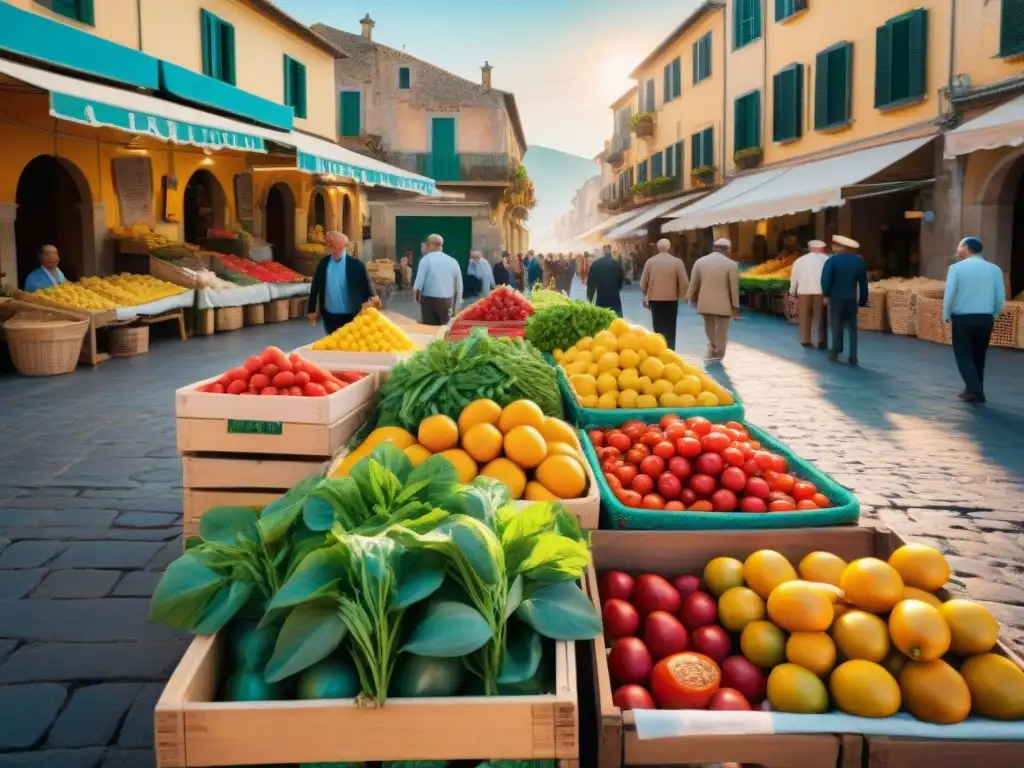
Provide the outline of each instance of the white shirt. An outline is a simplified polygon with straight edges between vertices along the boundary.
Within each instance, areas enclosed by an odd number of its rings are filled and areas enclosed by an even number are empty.
[[[419,263],[414,288],[425,296],[436,298],[455,299],[453,307],[456,309],[461,305],[463,289],[462,273],[461,268],[456,260],[442,251],[435,251],[424,256]]]
[[[809,252],[797,259],[792,268],[790,291],[791,295],[822,295],[821,277],[825,263],[829,259],[829,254]]]

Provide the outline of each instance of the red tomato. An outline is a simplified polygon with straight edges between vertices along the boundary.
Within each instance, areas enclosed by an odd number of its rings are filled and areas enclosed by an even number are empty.
[[[695,492],[688,487],[683,489],[680,495],[680,502],[684,504],[688,508],[694,504],[698,500]]]
[[[794,504],[797,502],[789,495],[781,491],[773,491],[769,493],[768,500],[769,502],[774,501],[782,501]]]
[[[625,466],[624,462],[618,459],[607,459],[602,465],[602,471],[609,473],[616,474],[621,467]]]
[[[304,386],[304,394],[308,397],[325,397],[327,394],[323,385],[310,382]]]
[[[788,461],[784,457],[777,455],[773,455],[772,460],[772,469],[780,473],[785,473],[788,469]]]
[[[767,482],[761,478],[751,477],[747,481],[745,491],[746,495],[764,499],[768,499],[770,495],[771,490]]]
[[[666,426],[665,433],[666,438],[674,443],[685,436],[686,428],[684,423],[680,421],[676,421]]]
[[[225,375],[230,380],[240,380],[246,382],[250,379],[251,375],[250,371],[243,367],[237,367],[228,371]]]
[[[715,492],[712,496],[712,503],[715,511],[722,512],[730,512],[735,511],[738,502],[735,493],[727,489],[723,488]]]
[[[643,474],[638,474],[633,480],[629,487],[642,497],[652,492],[655,486],[654,480],[649,475]]]
[[[331,380],[329,380],[322,383],[328,395],[329,395],[341,390],[345,385],[339,382]],[[301,389],[304,389],[305,385],[302,385]],[[299,386],[297,384],[293,386]]]
[[[654,478],[659,477],[665,471],[666,463],[664,458],[655,455],[645,457],[640,464],[640,471]]]
[[[769,507],[769,512],[782,512],[795,510],[796,506],[791,502],[778,500],[770,502]]]
[[[749,477],[758,477],[760,474],[760,470],[754,459],[749,459],[743,463],[743,472]]]
[[[595,447],[598,448],[604,446],[604,434],[601,430],[595,429],[589,431],[588,436]]]
[[[686,480],[692,475],[693,471],[691,462],[687,459],[681,456],[674,456],[668,460],[667,471],[674,475],[682,481]]]
[[[603,460],[610,458],[621,458],[622,453],[618,448],[607,446],[599,449],[598,454],[599,458]]]
[[[666,414],[660,419],[659,424],[660,428],[664,430],[671,424],[676,423],[681,421],[681,419],[678,415],[672,414]]]
[[[275,376],[271,382],[271,384],[279,389],[287,388],[296,385],[296,378],[294,373],[290,371],[285,371],[283,370]]]
[[[761,477],[771,486],[774,482],[777,477],[778,477],[779,473],[773,470],[769,469],[762,472]]]
[[[621,504],[629,508],[640,508],[642,504],[642,495],[634,490],[623,489],[621,492],[616,494],[617,498]]]
[[[623,433],[629,437],[631,441],[635,442],[640,440],[642,436],[646,433],[646,427],[640,422],[635,422],[624,426],[622,429]]]
[[[745,461],[753,460],[754,454],[755,453],[754,449],[750,447],[749,443],[743,442],[738,442],[735,447],[737,447],[743,455]]]
[[[761,443],[758,441],[751,440],[750,443],[751,447],[756,450],[760,450],[761,448]]]
[[[744,472],[737,467],[732,466],[725,469],[720,476],[720,482],[723,487],[735,493],[745,490],[748,480]]]
[[[745,427],[737,421],[729,421],[724,424],[728,428],[737,431],[745,431]]]
[[[203,387],[201,391],[208,393],[219,394],[224,394],[226,391],[224,385],[217,381]]]
[[[632,684],[642,685],[646,683],[651,672],[652,662],[651,655],[641,639],[633,637],[624,637],[615,641],[612,645],[608,660],[610,676],[615,685]]]
[[[599,595],[603,601],[615,598],[628,601],[631,597],[635,584],[634,579],[628,574],[622,571],[613,570],[603,572],[600,577],[599,588]]]
[[[710,452],[703,454],[697,458],[694,466],[697,472],[715,477],[719,476],[725,468],[725,463],[720,454]]]
[[[712,426],[711,422],[707,419],[703,417],[692,417],[686,420],[686,424],[687,428],[695,433],[699,436],[703,436],[710,433]]]
[[[281,368],[277,365],[273,363],[269,363],[264,365],[261,372],[271,380],[280,372]]]
[[[814,501],[817,507],[823,509],[828,508],[832,506],[831,502],[827,496],[819,492],[820,493],[816,493],[812,500]]]
[[[254,355],[247,359],[244,365],[245,369],[251,373],[255,373],[261,369],[264,363],[258,355]]]
[[[817,493],[817,489],[814,484],[806,481],[796,481],[792,489],[791,494],[796,501],[811,500]]]
[[[300,397],[304,396],[304,388],[297,385],[294,385],[289,388],[289,394],[292,396]]]
[[[671,500],[666,502],[664,509],[667,511],[685,511],[686,507],[681,501],[677,500]]]
[[[762,513],[767,512],[768,508],[767,504],[764,499],[753,496],[745,496],[740,502],[740,511],[746,513]]]
[[[680,496],[682,489],[682,484],[679,478],[667,471],[659,477],[657,481],[658,492],[666,499],[676,499]]]
[[[652,452],[657,456],[667,461],[674,457],[676,453],[673,443],[666,440],[655,445]]]
[[[709,497],[714,493],[718,486],[717,481],[713,477],[703,474],[695,474],[689,480],[689,486],[699,497]]]
[[[311,381],[310,374],[305,371],[300,371],[295,374],[295,385],[301,388]]]
[[[773,455],[764,451],[759,451],[754,454],[754,459],[759,469],[763,472],[773,469]]]
[[[662,432],[660,425],[656,424],[652,424],[646,426],[646,431],[651,432]]]
[[[650,613],[644,621],[642,637],[653,659],[659,660],[673,654],[682,652],[687,650],[689,646],[689,636],[687,630],[674,614],[661,610]]]
[[[639,444],[628,450],[625,456],[625,460],[630,463],[636,465],[640,465],[650,454],[649,450],[646,446]]]
[[[795,480],[792,475],[786,474],[778,474],[770,484],[773,490],[781,491],[787,494],[794,489],[795,484]]]
[[[733,467],[742,467],[745,462],[745,458],[741,450],[734,445],[734,444],[720,453],[727,464]]]
[[[611,639],[615,639],[623,637],[635,636],[640,626],[640,617],[633,605],[623,599],[613,598],[606,600],[602,607],[602,619],[606,636]]]
[[[637,476],[638,472],[637,468],[631,464],[625,464],[616,470],[615,473],[617,480],[625,487],[629,487],[635,477]]]
[[[730,447],[733,441],[728,435],[717,432],[713,432],[701,438],[701,447],[706,452],[721,453],[725,450]]]
[[[612,489],[614,491],[622,487],[622,485],[619,479],[615,473],[609,472],[603,472],[606,481]]]
[[[798,510],[817,510],[818,508],[814,501],[808,499],[797,501],[796,508]]]
[[[230,382],[225,392],[230,395],[239,395],[247,390],[249,386],[246,381],[239,379],[235,379]]]
[[[687,510],[691,511],[710,512],[714,511],[713,505],[710,501],[704,500],[698,500],[691,505]]]
[[[676,451],[679,456],[690,458],[694,458],[700,455],[703,449],[699,440],[691,437],[685,437],[676,440]]]
[[[262,396],[274,396],[278,395],[278,390],[272,386],[268,386],[263,389],[259,394]]]
[[[704,709],[710,699],[720,687],[721,673],[717,664],[710,657],[688,651],[667,657],[658,662],[650,674],[651,690],[656,702],[661,709]]]
[[[749,432],[745,429],[735,430],[738,436],[737,441],[747,445],[750,441],[750,437]]]
[[[630,437],[619,431],[618,433],[612,434],[606,436],[606,444],[624,453],[630,450],[633,444],[633,442]]]
[[[659,430],[657,431],[649,431],[644,433],[640,440],[642,444],[650,448],[651,448],[664,440],[664,434]]]
[[[649,692],[640,685],[630,684],[622,686],[614,691],[612,698],[613,704],[621,710],[626,711],[637,709],[656,709],[655,703]]]
[[[644,496],[642,501],[642,505],[644,509],[656,510],[663,509],[665,505],[665,501],[663,497],[656,493],[651,493]]]
[[[647,426],[642,420],[636,419],[632,419],[625,422],[620,428],[623,432],[628,429],[633,429],[637,427],[646,432]]]

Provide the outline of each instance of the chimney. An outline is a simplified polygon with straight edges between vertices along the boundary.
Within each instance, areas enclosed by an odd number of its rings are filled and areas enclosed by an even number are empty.
[[[372,31],[375,26],[374,20],[370,16],[368,12],[361,21],[362,33],[362,37],[368,41],[372,41]]]
[[[481,68],[482,74],[482,83],[484,90],[489,92],[491,89],[491,75],[493,68],[486,60],[485,65]]]

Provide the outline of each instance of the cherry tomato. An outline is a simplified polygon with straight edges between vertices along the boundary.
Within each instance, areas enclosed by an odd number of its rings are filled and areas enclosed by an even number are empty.
[[[653,491],[655,484],[654,480],[649,475],[643,474],[638,474],[633,480],[630,486],[631,490],[642,496],[649,494]]]
[[[673,443],[665,440],[653,446],[653,454],[667,461],[676,455],[676,451]]]
[[[691,488],[684,488],[680,495],[680,502],[688,508],[698,501],[696,493]]]
[[[731,446],[721,452],[723,458],[728,465],[736,467],[742,467],[745,462],[745,457],[739,448]]]
[[[736,421],[729,421],[724,424],[728,428],[737,431],[745,431],[743,425]]]
[[[754,460],[761,471],[766,472],[773,469],[773,455],[764,451],[757,451],[754,455]]]
[[[614,473],[618,471],[625,463],[618,459],[608,459],[602,465],[602,471]]]
[[[629,464],[625,464],[615,472],[617,479],[623,487],[629,487],[638,473],[636,466]]]
[[[662,431],[660,425],[656,424],[651,424],[646,427],[646,431],[651,432],[658,432]]]
[[[657,431],[648,431],[640,438],[640,442],[648,447],[652,447],[663,441],[664,441],[664,434],[659,430]]]
[[[669,472],[667,472],[658,477],[657,482],[658,493],[666,499],[678,499],[681,494],[682,488],[681,480]]]
[[[817,489],[814,484],[806,481],[796,481],[792,489],[791,494],[796,501],[811,500],[817,493]]]
[[[773,490],[777,490],[788,494],[795,488],[795,480],[792,475],[786,474],[778,474],[770,483]]]
[[[623,453],[629,450],[633,444],[633,440],[628,436],[621,432],[617,432],[606,436],[606,441],[607,445],[615,448]]]
[[[685,511],[686,507],[681,501],[676,500],[666,501],[664,509],[667,511]]]
[[[698,500],[691,505],[688,509],[690,511],[713,512],[714,508],[712,502],[705,500]]]
[[[642,502],[642,498],[641,494],[634,490],[627,489],[623,489],[615,495],[624,506],[631,508],[641,508]]]
[[[674,443],[683,437],[684,437],[687,430],[684,423],[680,421],[676,421],[666,426],[665,433],[666,438]]]
[[[796,505],[789,501],[776,500],[769,503],[769,512],[779,512],[792,511],[796,509]]]
[[[745,442],[739,442],[734,446],[738,448],[746,461],[754,460],[753,459],[755,452],[753,448],[750,447],[749,443]]]
[[[796,505],[796,500],[787,494],[781,491],[771,491],[768,496],[768,501],[782,501]]]
[[[645,458],[640,464],[640,471],[654,478],[659,477],[665,471],[666,463],[662,457],[656,455],[652,455]]]
[[[756,450],[760,450],[761,448],[761,443],[758,441],[751,440],[750,443],[751,447]]]
[[[669,472],[683,481],[687,480],[693,473],[692,465],[689,460],[681,456],[674,456],[668,460],[667,469]]]
[[[614,492],[617,489],[622,487],[621,482],[616,474],[611,472],[603,472],[605,479]]]
[[[815,495],[812,499],[815,503],[817,507],[822,509],[829,508],[833,505],[827,496],[819,492],[815,494]]]
[[[646,429],[642,423],[636,422],[636,423],[623,427],[623,432],[634,442],[639,441],[642,436],[646,433]]]
[[[742,467],[743,470],[748,477],[760,477],[760,470],[753,459],[750,459],[745,461]]]
[[[786,473],[788,469],[788,462],[784,457],[777,455],[772,455],[772,469],[780,473]]]
[[[598,448],[603,447],[605,436],[603,431],[596,429],[590,431],[588,435],[593,445]]]
[[[797,510],[817,510],[818,508],[816,504],[812,500],[806,499],[797,502],[796,507]]]
[[[703,437],[711,432],[712,425],[710,421],[703,417],[692,417],[686,420],[687,428],[694,432],[698,436]]]
[[[632,448],[626,453],[625,460],[631,464],[638,465],[651,454],[646,445],[638,444]]]
[[[609,458],[621,458],[622,453],[618,448],[608,446],[601,448],[598,452],[598,456],[603,460]]]
[[[703,451],[699,440],[692,437],[685,437],[676,441],[676,453],[680,456],[688,458],[694,458],[700,455]]]
[[[655,510],[660,509],[664,509],[665,501],[663,497],[656,493],[649,493],[643,497],[642,502],[643,509],[650,509]]]
[[[733,441],[728,435],[718,432],[713,432],[701,438],[700,443],[704,452],[721,453],[730,447]]]
[[[642,420],[636,419],[631,419],[623,424],[620,429],[623,431],[633,428],[638,427],[646,432],[647,426]]]
[[[660,429],[665,430],[671,424],[682,421],[678,415],[672,414],[666,414],[660,419],[659,423]]]

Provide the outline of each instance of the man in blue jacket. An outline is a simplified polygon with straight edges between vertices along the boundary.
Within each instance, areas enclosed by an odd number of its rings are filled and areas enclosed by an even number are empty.
[[[855,367],[858,363],[857,350],[857,322],[858,308],[868,306],[868,282],[866,266],[862,257],[856,252],[860,243],[840,235],[834,235],[833,240],[833,256],[825,262],[821,279],[822,293],[829,306],[832,342],[830,360],[837,362],[844,349],[844,329],[849,335],[849,364]]]

